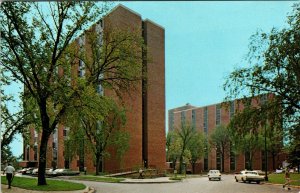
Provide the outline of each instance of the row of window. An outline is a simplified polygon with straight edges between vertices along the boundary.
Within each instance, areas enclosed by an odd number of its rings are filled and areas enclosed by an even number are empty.
[[[104,24],[102,20],[101,20],[96,24],[95,29],[95,30],[98,35],[98,43],[100,47],[103,45],[103,35],[104,33],[103,28]],[[85,64],[83,60],[79,60],[78,71],[78,77],[84,78],[86,72],[85,69]],[[101,83],[101,80],[103,80],[104,76],[103,74],[100,74],[98,78],[99,79],[99,83],[97,87],[96,88],[97,92],[101,95],[105,94],[104,93],[104,90]],[[85,37],[83,34],[78,40],[78,42],[80,49],[81,52],[84,52],[85,47],[84,46],[86,42]],[[99,48],[99,53],[96,54],[100,54],[100,50]]]
[[[206,135],[208,132],[208,107],[204,107],[203,120],[203,130]],[[216,105],[216,110],[215,123],[216,125],[220,125],[221,123],[221,109],[222,109],[220,104]],[[169,116],[169,124],[170,128],[168,129],[173,130],[174,128],[174,114],[171,110]],[[234,102],[231,102],[230,104],[229,111],[229,115],[231,119],[234,115],[235,111],[235,107]],[[196,127],[196,111],[194,108],[192,111],[192,122],[191,122],[193,127]],[[181,111],[181,124],[184,124],[186,121],[186,111]]]

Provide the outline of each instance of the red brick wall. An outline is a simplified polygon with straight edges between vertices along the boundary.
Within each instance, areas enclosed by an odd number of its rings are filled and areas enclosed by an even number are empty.
[[[142,154],[143,144],[142,134],[144,125],[146,129],[147,136],[144,140],[144,147],[147,151],[148,165],[152,165],[160,169],[164,169],[166,161],[165,158],[165,80],[164,76],[165,70],[164,59],[164,29],[156,25],[149,21],[144,21],[147,30],[145,38],[147,42],[149,52],[147,56],[152,56],[151,62],[147,63],[148,82],[147,95],[143,99],[142,90],[142,81],[138,82],[136,89],[122,95],[122,101],[117,101],[124,104],[127,110],[126,115],[127,121],[124,130],[130,133],[129,149],[124,155],[123,160],[119,160],[115,153],[115,149],[111,147],[109,149],[111,156],[104,159],[103,167],[106,172],[113,172],[122,169],[134,168],[143,165]],[[115,29],[125,29],[138,30],[142,34],[142,20],[140,15],[122,6],[118,6],[103,18],[105,31]],[[57,167],[64,168],[64,148],[63,125],[58,125],[58,154]],[[47,167],[52,167],[53,153],[53,149],[52,144],[53,138],[51,135],[48,143],[47,160]],[[88,171],[95,171],[95,168],[92,155],[86,152],[85,157],[85,165]],[[70,168],[74,170],[78,170],[77,160],[79,159],[77,155],[70,163]],[[115,93],[111,90],[105,90],[104,94],[118,100]],[[72,66],[72,77],[77,77],[77,66]],[[34,153],[30,149],[30,160]],[[78,47],[75,40],[72,46]],[[62,69],[58,69],[61,76],[63,73]],[[143,122],[144,115],[144,123]]]
[[[184,106],[169,110],[169,113],[174,112],[174,127],[179,128],[181,124],[181,112],[185,110],[186,121],[191,123],[192,121],[191,114],[194,109],[196,113],[196,129],[201,132],[204,132],[203,128],[204,118],[204,107],[196,107],[189,105]],[[216,126],[216,104],[207,106],[208,110],[208,134],[211,134]],[[222,105],[221,108],[221,124],[226,125],[230,122],[230,118],[229,107]],[[216,151],[214,147],[211,147],[211,150],[208,155],[208,169],[216,169]],[[257,151],[254,155],[253,160],[253,169],[257,169],[261,170],[262,166],[262,158],[261,151]],[[240,153],[240,154],[236,156],[236,171],[239,171],[245,169],[245,158],[244,153]],[[225,154],[224,167],[225,172],[230,172],[230,163],[229,148],[226,156]],[[285,156],[278,155],[275,159],[275,165],[276,167],[281,164],[281,163],[285,158]],[[244,105],[237,102],[240,100],[235,100],[235,110],[240,111],[244,109]],[[268,169],[272,171],[272,165],[273,163],[271,155],[268,155]],[[199,163],[198,168],[201,162],[201,169],[197,168],[197,171],[204,169],[204,163],[203,158],[197,162]],[[258,97],[252,99],[252,105],[255,106],[259,105]],[[274,97],[272,94],[268,97]]]
[[[124,156],[121,165],[116,155],[111,150],[111,156],[105,160],[104,167],[106,171],[111,171],[122,168],[131,168],[142,164],[142,83],[141,80],[137,87],[137,90],[132,90],[130,95],[124,93],[122,99],[125,103],[127,111],[126,115],[127,121],[124,130],[130,133],[129,149]],[[128,10],[122,6],[119,6],[104,18],[104,30],[106,29],[110,30],[115,28],[122,29],[129,29],[128,28],[135,30],[141,30],[142,26],[141,16],[134,13]],[[113,92],[105,91],[105,95],[109,95],[114,96]]]
[[[145,42],[147,46],[147,57],[149,60],[144,64],[146,68],[147,77],[147,81],[145,86],[146,90],[146,94],[143,99],[144,101],[144,118],[144,146],[144,156],[147,161],[148,159],[148,166],[153,166],[162,170],[166,169],[165,168],[166,157],[165,152],[165,106],[165,60],[164,55],[165,57],[164,48],[165,50],[164,38],[164,29],[150,21],[146,20],[144,23],[144,34]]]

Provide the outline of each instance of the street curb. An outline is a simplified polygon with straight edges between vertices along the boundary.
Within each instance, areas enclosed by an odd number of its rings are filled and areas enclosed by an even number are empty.
[[[122,181],[118,183],[129,184],[158,184],[173,183],[182,182],[182,180],[175,180],[177,181],[173,180],[175,181],[164,181],[152,182],[148,181],[150,182],[141,182],[143,181],[139,182],[127,181]]]
[[[83,193],[95,193],[96,192],[94,188],[90,187],[86,187],[86,188]]]
[[[283,184],[279,184],[269,183],[264,182],[264,184],[269,185],[283,186]],[[300,186],[292,185],[289,186],[292,188],[300,189]]]

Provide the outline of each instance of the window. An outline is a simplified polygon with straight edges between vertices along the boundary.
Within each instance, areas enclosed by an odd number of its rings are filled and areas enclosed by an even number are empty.
[[[245,155],[245,169],[250,170],[250,152],[246,152]]]
[[[266,103],[267,101],[267,94],[262,94],[264,95],[260,96],[260,104],[262,105]]]
[[[207,171],[208,169],[208,157],[205,157],[204,160],[204,171]]]
[[[30,161],[30,145],[27,145],[26,150],[26,160],[29,161]]]
[[[206,106],[204,109],[204,123],[203,121],[204,132],[207,136],[208,132],[208,109]]]
[[[185,111],[181,111],[181,125],[184,125],[186,120],[185,113]]]
[[[174,115],[173,111],[168,111],[170,112],[169,115],[169,126],[171,128],[169,128],[171,132],[174,128],[173,129],[174,125]]]
[[[58,152],[57,153],[58,145],[58,128],[54,128],[56,129],[53,131],[53,141],[52,145],[53,151],[53,160],[57,160]]]
[[[234,101],[232,101],[230,102],[230,106],[229,113],[230,119],[233,118],[233,117],[235,113],[235,105]]]
[[[84,77],[85,73],[85,65],[83,61],[81,60],[79,61],[78,72],[78,76],[80,77]]]
[[[38,150],[37,145],[34,145],[34,160],[37,160]]]
[[[96,25],[96,29],[95,27],[96,32],[98,35],[98,42],[101,47],[103,44],[103,29],[104,25],[103,20],[100,20]]]
[[[221,153],[219,146],[216,150],[216,168],[219,170],[221,170],[221,166],[222,168],[221,163],[221,156],[222,158]]]
[[[67,137],[68,133],[70,128],[68,127],[64,127],[63,132],[63,136],[66,137]]]
[[[80,77],[84,77],[85,73],[85,65],[83,61],[84,60],[79,60],[78,71],[78,76]],[[78,43],[80,47],[80,52],[83,53],[85,48],[84,49],[85,41],[85,37],[84,35],[82,36],[78,39]]]
[[[208,169],[208,142],[209,141],[205,140],[205,149],[204,147],[205,152],[203,153],[205,153],[204,160],[204,171],[207,171]]]
[[[66,63],[69,64],[69,67],[64,67],[63,71],[64,77],[65,80],[67,85],[70,86],[71,86],[71,79],[72,81],[71,77],[71,73],[72,75],[71,70],[71,64],[74,62],[71,62],[71,59],[69,55],[66,55],[65,58]]]
[[[34,144],[37,145],[38,138],[38,134],[36,130],[34,130]]]
[[[102,82],[104,77],[103,73],[100,73],[98,77],[98,84],[96,89],[98,94],[100,94],[102,97],[104,95],[104,91],[103,87],[101,83]]]
[[[261,156],[262,166],[262,170],[266,170],[266,162],[265,155],[265,151],[261,151]]]
[[[216,106],[216,125],[220,125],[221,121],[221,105],[219,104],[217,105]]]
[[[192,125],[194,128],[195,130],[196,126],[196,112],[193,108],[192,113]]]
[[[231,171],[235,171],[236,169],[236,160],[235,153],[233,151],[232,145],[230,145],[230,169]]]
[[[246,98],[245,97],[244,102],[245,107],[250,107],[252,102],[252,99],[250,98]]]

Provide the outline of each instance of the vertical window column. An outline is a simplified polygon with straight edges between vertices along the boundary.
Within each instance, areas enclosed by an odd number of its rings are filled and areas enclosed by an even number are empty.
[[[216,106],[216,125],[220,125],[221,121],[221,106],[222,105],[218,104]]]
[[[34,130],[34,148],[33,146],[34,154],[34,160],[37,161],[38,157],[38,142],[37,144],[38,138],[38,134],[36,130]]]
[[[53,150],[53,161],[52,165],[54,165],[51,167],[55,167],[57,166],[58,152],[58,128],[54,128],[56,129],[53,131],[53,142],[52,146]]]
[[[181,111],[181,125],[184,125],[186,121],[185,112],[186,111]]]
[[[170,126],[169,130],[172,131],[174,130],[174,112],[172,111],[168,111],[170,112],[169,115],[169,128]]]
[[[230,102],[230,106],[229,113],[230,119],[232,119],[235,113],[235,105],[234,101],[232,101]]]
[[[235,171],[236,169],[236,157],[234,152],[233,151],[232,144],[230,144],[230,169],[231,171]]]
[[[206,106],[204,109],[204,118],[203,121],[204,119],[203,124],[204,133],[207,135],[208,135],[208,109]]]
[[[79,60],[78,71],[78,77],[84,77],[85,73],[85,64],[83,60],[81,59]],[[85,48],[84,49],[85,41],[85,35],[82,35],[78,40],[79,47],[81,55],[80,53],[80,57],[83,57],[84,53],[83,55]]]
[[[192,125],[195,130],[196,128],[196,112],[193,108],[192,113]]]

